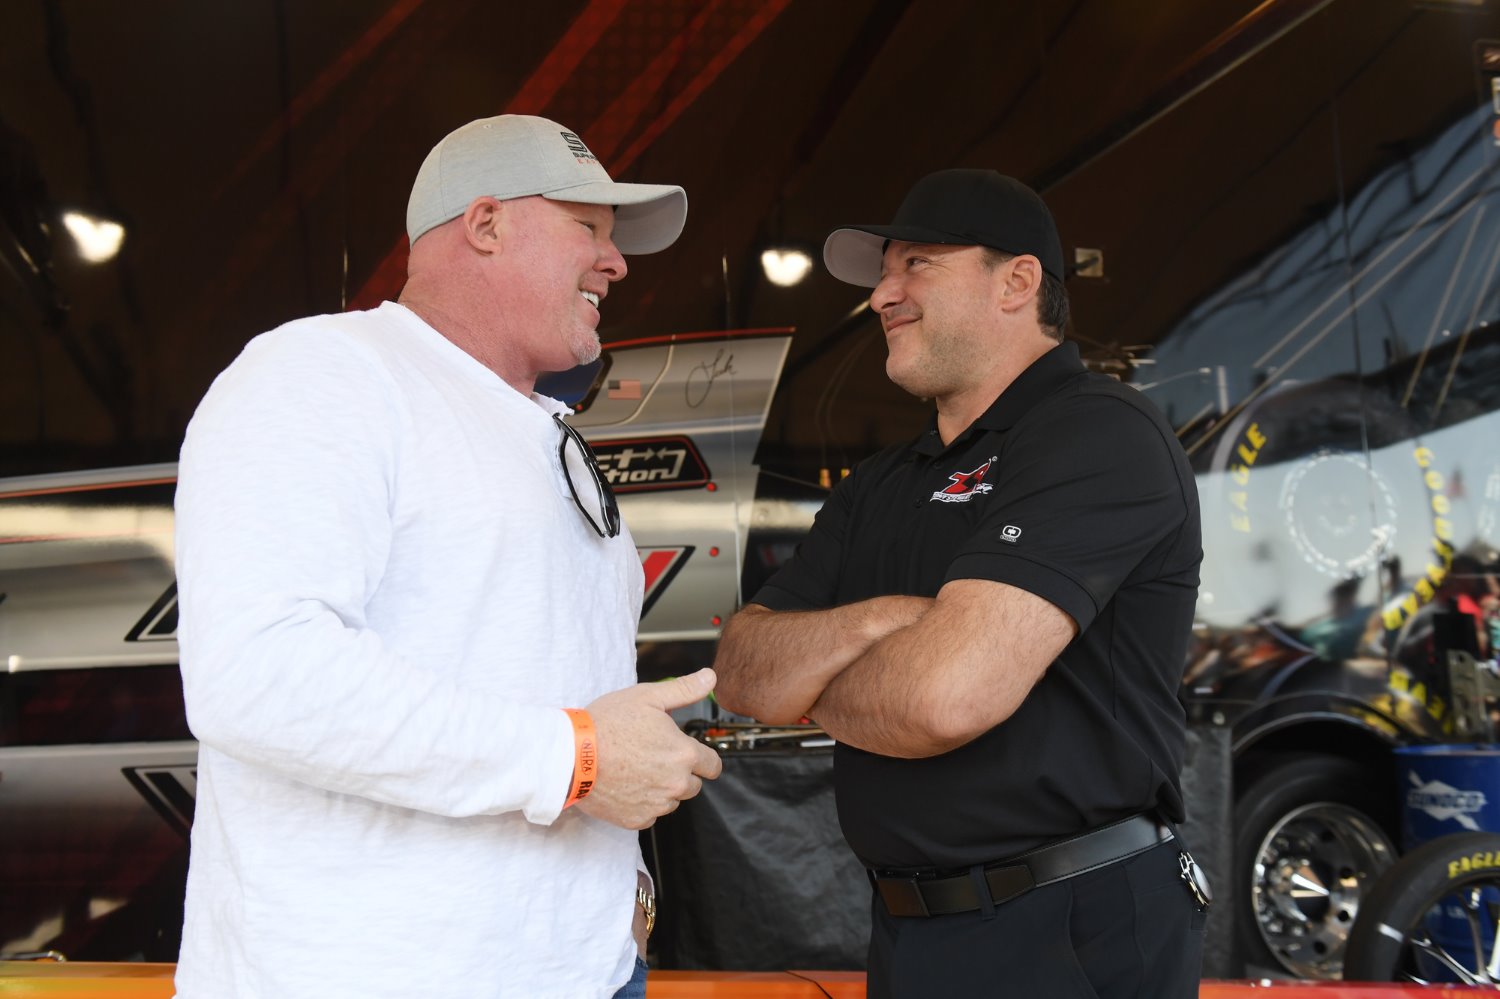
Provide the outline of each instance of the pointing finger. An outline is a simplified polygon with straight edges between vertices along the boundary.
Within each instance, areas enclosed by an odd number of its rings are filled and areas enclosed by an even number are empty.
[[[716,682],[716,677],[712,669],[706,667],[694,673],[649,685],[650,693],[647,700],[655,706],[666,711],[687,706],[701,700],[711,692]]]

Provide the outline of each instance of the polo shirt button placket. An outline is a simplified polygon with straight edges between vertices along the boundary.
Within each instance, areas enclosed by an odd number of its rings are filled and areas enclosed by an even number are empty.
[[[945,463],[941,456],[933,456],[928,463],[928,468],[931,473],[937,473],[940,467]],[[921,509],[927,500],[927,494],[918,497],[914,504],[914,508]],[[929,435],[936,435],[937,431],[929,431]],[[937,488],[941,491],[941,485]]]

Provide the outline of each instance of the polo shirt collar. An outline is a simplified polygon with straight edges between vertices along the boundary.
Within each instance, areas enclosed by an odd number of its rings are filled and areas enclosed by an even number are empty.
[[[996,431],[1006,431],[1016,424],[1024,415],[1061,385],[1087,370],[1081,361],[1076,343],[1064,342],[1041,356],[1020,374],[973,423],[956,437],[949,447],[962,443],[977,429]],[[927,430],[913,445],[917,452],[927,455],[936,455],[946,450],[936,429],[936,413],[930,419]]]

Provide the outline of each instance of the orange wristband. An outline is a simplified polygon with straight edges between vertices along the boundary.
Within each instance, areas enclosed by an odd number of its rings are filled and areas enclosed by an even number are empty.
[[[573,727],[575,746],[575,758],[569,793],[563,807],[571,806],[587,796],[595,783],[597,762],[597,744],[594,724],[589,713],[582,709],[564,709]]]

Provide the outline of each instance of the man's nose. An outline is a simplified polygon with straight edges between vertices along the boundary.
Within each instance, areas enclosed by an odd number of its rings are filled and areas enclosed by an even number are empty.
[[[628,268],[623,256],[612,241],[608,241],[596,264],[596,269],[604,273],[611,282],[617,281],[626,276]]]
[[[904,293],[900,281],[895,275],[883,275],[871,293],[870,302],[872,309],[878,313],[882,313],[904,299]]]

